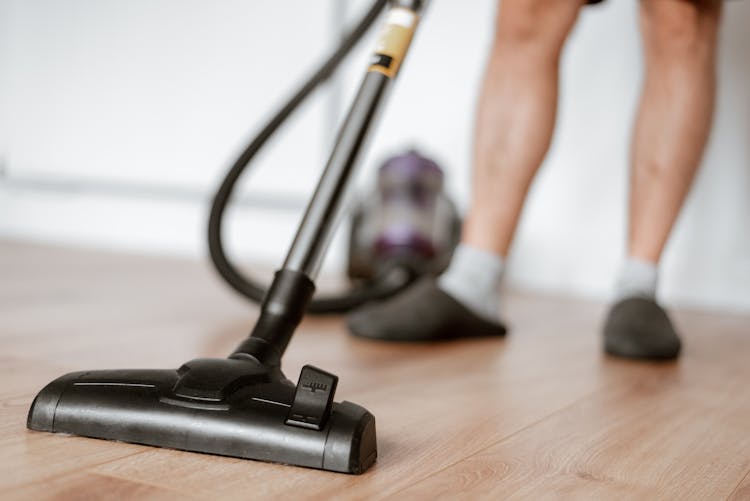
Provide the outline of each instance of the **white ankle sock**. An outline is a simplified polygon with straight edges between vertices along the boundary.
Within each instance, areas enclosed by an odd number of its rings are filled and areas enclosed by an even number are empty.
[[[616,284],[615,295],[615,300],[620,300],[631,297],[642,297],[650,299],[655,299],[656,291],[658,280],[658,268],[656,264],[646,261],[629,257],[623,264]]]
[[[438,282],[439,287],[474,313],[489,321],[496,323],[500,321],[499,309],[500,305],[500,288],[504,267],[504,261],[502,257],[494,253],[460,243],[455,251],[448,269],[439,277]]]

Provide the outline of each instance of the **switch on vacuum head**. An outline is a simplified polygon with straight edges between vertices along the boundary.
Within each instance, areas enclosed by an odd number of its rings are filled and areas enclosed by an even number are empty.
[[[288,425],[317,430],[322,430],[331,412],[335,392],[339,377],[307,364],[302,368],[298,382],[294,399],[285,423]]]

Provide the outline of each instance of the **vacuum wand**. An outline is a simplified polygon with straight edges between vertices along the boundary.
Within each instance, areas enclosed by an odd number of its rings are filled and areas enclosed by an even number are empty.
[[[347,190],[349,180],[380,111],[380,106],[391,83],[391,78],[378,71],[368,71],[362,83],[346,119],[341,128],[333,150],[314,194],[308,206],[293,243],[283,266],[284,269],[300,271],[313,279],[317,276],[324,254],[339,218],[342,202]]]
[[[335,145],[312,198],[308,205],[282,269],[277,272],[262,305],[260,317],[251,335],[237,349],[232,357],[250,356],[264,363],[272,365],[278,364],[296,327],[301,320],[315,290],[313,279],[317,276],[324,254],[335,228],[350,179],[374,126],[391,85],[407,52],[425,2],[401,0],[392,2],[387,18],[365,77],[337,137]]]
[[[313,279],[317,276],[325,252],[339,218],[342,202],[352,173],[375,125],[388,90],[396,76],[410,45],[420,14],[425,5],[425,1],[392,1],[385,26],[377,43],[369,68],[346,118],[340,129],[331,155],[297,232],[296,236],[283,266],[284,269],[300,271]]]

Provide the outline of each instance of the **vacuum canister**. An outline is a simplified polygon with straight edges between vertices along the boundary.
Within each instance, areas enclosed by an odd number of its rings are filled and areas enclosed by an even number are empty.
[[[348,268],[348,275],[355,279],[373,280],[393,267],[403,268],[413,275],[438,274],[446,268],[460,237],[460,219],[455,206],[444,192],[444,172],[434,161],[413,150],[387,159],[379,168],[376,186],[356,207],[351,221]]]

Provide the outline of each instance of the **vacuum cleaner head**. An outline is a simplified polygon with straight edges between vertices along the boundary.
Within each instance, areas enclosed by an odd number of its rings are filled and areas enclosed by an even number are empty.
[[[376,459],[375,417],[363,408],[350,402],[333,403],[338,377],[311,366],[303,367],[297,386],[285,379],[278,368],[269,368],[248,356],[225,359],[196,359],[185,364],[177,370],[112,370],[70,373],[51,382],[36,397],[29,412],[27,426],[34,430],[57,432],[185,450],[266,461],[355,474],[363,473]]]

